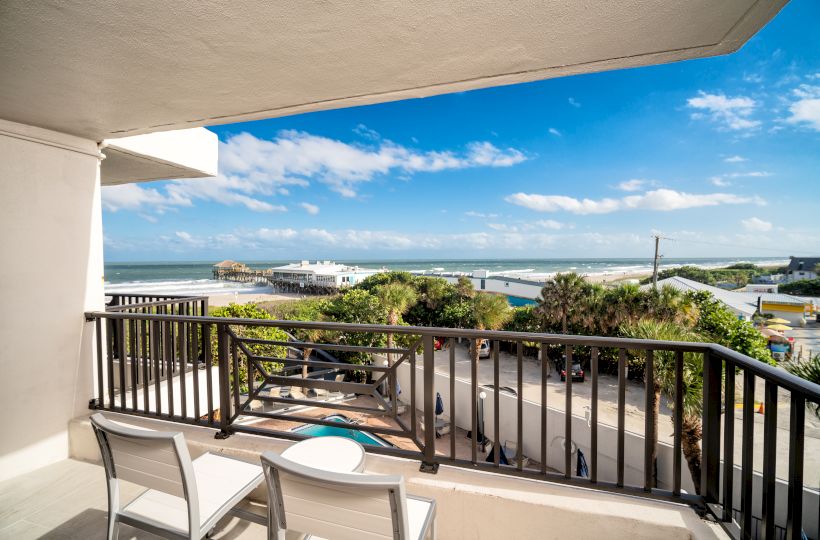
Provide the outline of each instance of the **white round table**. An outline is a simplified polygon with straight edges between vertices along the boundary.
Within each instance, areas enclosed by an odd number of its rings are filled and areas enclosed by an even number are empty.
[[[348,438],[333,436],[320,436],[301,441],[293,445],[282,452],[281,456],[302,465],[327,471],[348,473],[353,472],[364,472],[365,451],[362,445],[356,441]]]

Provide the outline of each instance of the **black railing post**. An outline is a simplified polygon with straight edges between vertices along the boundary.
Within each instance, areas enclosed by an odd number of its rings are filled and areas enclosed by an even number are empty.
[[[436,434],[435,419],[435,397],[434,378],[435,370],[433,334],[422,335],[423,357],[423,384],[424,428],[424,453],[420,471],[431,473],[436,473],[440,464],[436,463],[435,453]]]
[[[708,351],[703,353],[703,401],[702,424],[702,451],[701,482],[701,494],[707,503],[719,502],[720,454],[721,393],[722,373],[722,359]]]
[[[219,394],[220,398],[220,416],[219,421],[220,431],[216,433],[215,439],[224,439],[230,436],[230,428],[229,423],[231,414],[230,393],[230,386],[229,337],[226,324],[221,323],[217,325],[217,337],[218,349],[217,353]]]

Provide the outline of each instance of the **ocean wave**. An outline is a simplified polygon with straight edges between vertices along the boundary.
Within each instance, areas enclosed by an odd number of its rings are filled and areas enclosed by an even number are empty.
[[[119,293],[163,294],[174,295],[189,295],[193,296],[232,293],[247,294],[272,292],[270,287],[249,283],[237,283],[207,279],[195,279],[193,280],[139,280],[127,282],[113,283],[106,282],[104,286],[106,294]]]

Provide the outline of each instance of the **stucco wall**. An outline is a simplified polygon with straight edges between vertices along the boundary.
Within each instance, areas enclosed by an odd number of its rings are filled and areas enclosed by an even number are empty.
[[[103,263],[98,150],[96,142],[0,120],[0,238],[0,297],[2,308],[0,326],[0,409],[4,414],[3,435],[0,439],[0,480],[24,473],[68,456],[68,422],[86,409],[93,382],[91,328],[84,320],[83,311],[103,308]]]

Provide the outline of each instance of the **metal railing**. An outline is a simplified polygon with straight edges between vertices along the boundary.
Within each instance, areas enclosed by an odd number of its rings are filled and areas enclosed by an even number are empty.
[[[820,387],[716,344],[461,329],[222,318],[185,314],[146,313],[136,309],[86,313],[97,329],[96,393],[91,406],[96,408],[218,428],[218,438],[241,432],[295,439],[306,436],[285,426],[292,423],[339,427],[337,422],[303,413],[310,407],[380,416],[388,420],[377,425],[348,423],[344,428],[409,441],[405,447],[366,447],[370,451],[421,460],[423,470],[435,471],[441,463],[690,503],[708,508],[737,536],[750,539],[759,529],[766,539],[775,537],[775,504],[786,504],[786,538],[800,538],[801,526],[818,517],[802,515],[806,403],[820,403]],[[682,472],[683,417],[686,370],[693,357],[702,369],[702,424],[700,494],[694,494]],[[670,397],[674,432],[671,448],[671,475],[664,490],[656,487],[656,418],[652,400],[656,369],[674,370],[674,389]],[[787,500],[775,503],[775,455],[778,390],[791,392]],[[645,422],[642,437],[643,456],[627,455],[626,442],[637,440],[626,428],[626,398],[629,365],[643,370]],[[755,380],[764,380],[762,505],[752,508]],[[461,341],[489,340],[492,372],[482,384],[478,364],[471,361],[469,375],[457,375],[456,352]],[[560,415],[548,401],[550,351],[565,355],[563,430],[548,433],[548,424]],[[617,374],[617,418],[615,427],[599,422],[603,359],[614,364]],[[573,415],[573,357],[589,364],[591,392],[588,423]],[[726,414],[721,431],[722,411],[734,411],[737,372],[743,380],[742,459],[736,472],[734,414]],[[448,442],[436,441],[436,389],[445,393],[451,428]],[[538,385],[537,399],[524,399],[524,350],[536,345],[539,351],[536,381],[527,380],[528,392]],[[250,329],[318,332],[325,339],[312,341],[262,337]],[[302,358],[306,349],[358,355],[365,365]],[[509,344],[513,353],[504,360],[505,373],[515,373],[514,396],[501,392],[501,343]],[[311,399],[280,391],[284,386],[367,399]],[[484,384],[500,391],[491,391],[491,432],[484,434],[482,411]],[[589,457],[589,477],[578,477],[572,460],[582,446]],[[500,444],[510,432],[517,451],[507,465]],[[550,435],[563,438],[562,459],[551,458]],[[469,449],[457,448],[457,429],[470,430]],[[737,517],[732,514],[736,482],[740,483],[741,502]],[[374,337],[390,334],[398,344],[388,348]],[[313,370],[308,378],[288,374],[305,366]],[[494,445],[490,462],[482,450],[487,438]],[[635,469],[643,469],[642,481],[635,481]],[[525,445],[525,438],[537,440],[535,447]],[[383,366],[385,355],[396,360]],[[445,344],[436,356],[436,342]],[[758,514],[761,524],[751,527]],[[405,381],[400,395],[398,379]],[[503,421],[502,412],[514,422]]]
[[[131,312],[186,315],[200,316],[208,314],[208,297],[198,296],[137,294],[110,293],[106,295],[106,312]]]

